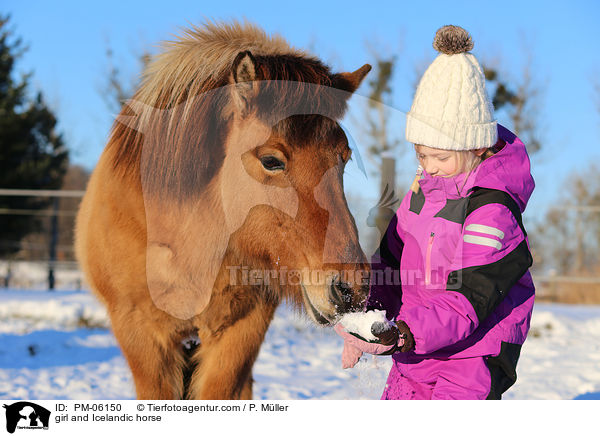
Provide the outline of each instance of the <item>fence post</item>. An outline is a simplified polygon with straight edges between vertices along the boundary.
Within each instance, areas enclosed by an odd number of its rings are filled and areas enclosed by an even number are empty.
[[[9,259],[7,266],[7,270],[6,275],[4,281],[4,286],[5,288],[9,288],[10,287],[10,283],[12,276],[12,264],[10,260]]]
[[[55,197],[53,203],[53,214],[51,220],[49,254],[48,284],[49,291],[53,291],[55,288],[55,284],[54,265],[56,261],[56,249],[58,238],[58,223],[59,201],[59,197]]]

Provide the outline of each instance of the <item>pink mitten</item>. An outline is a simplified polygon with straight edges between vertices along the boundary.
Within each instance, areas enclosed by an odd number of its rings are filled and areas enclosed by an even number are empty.
[[[346,331],[342,324],[338,323],[334,328],[337,334],[341,336],[344,340],[344,348],[342,354],[342,366],[344,369],[353,367],[358,361],[362,355],[362,353],[367,353],[377,355],[386,354],[394,350],[399,346],[403,345],[404,340],[400,338],[397,344],[385,345],[378,343],[370,342],[362,340]]]
[[[354,367],[359,360],[363,353],[361,350],[352,345],[348,341],[344,341],[342,356],[342,368],[346,369]]]

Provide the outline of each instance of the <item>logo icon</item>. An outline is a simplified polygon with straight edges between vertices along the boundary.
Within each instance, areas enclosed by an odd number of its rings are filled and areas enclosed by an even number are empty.
[[[51,412],[45,408],[30,402],[21,401],[10,405],[2,405],[6,410],[6,428],[9,433],[14,433],[16,429],[48,429],[49,421]]]

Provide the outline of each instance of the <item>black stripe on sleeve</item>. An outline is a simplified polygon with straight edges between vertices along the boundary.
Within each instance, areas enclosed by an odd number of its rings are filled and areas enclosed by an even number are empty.
[[[485,205],[495,203],[503,205],[508,208],[514,217],[526,237],[527,234],[523,225],[521,212],[519,207],[513,198],[506,191],[484,188],[479,188],[477,187],[473,189],[473,193],[469,197],[469,203],[466,212],[466,217],[474,211]]]
[[[451,272],[448,277],[448,283],[453,284],[451,290],[463,294],[472,305],[480,322],[490,315],[510,290],[532,265],[533,260],[527,245],[528,241],[524,240],[512,251],[501,259],[490,264],[469,267]]]

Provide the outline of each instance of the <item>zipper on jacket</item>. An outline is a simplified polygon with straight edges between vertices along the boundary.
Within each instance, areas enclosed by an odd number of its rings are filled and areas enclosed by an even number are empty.
[[[425,271],[425,285],[430,285],[431,283],[431,256],[432,248],[434,240],[434,236],[435,236],[434,232],[431,232],[428,243],[427,248],[426,254]]]

